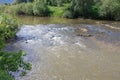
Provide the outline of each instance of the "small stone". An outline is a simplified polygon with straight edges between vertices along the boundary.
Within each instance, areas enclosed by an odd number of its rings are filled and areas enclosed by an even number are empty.
[[[28,43],[27,39],[25,42],[26,43]]]

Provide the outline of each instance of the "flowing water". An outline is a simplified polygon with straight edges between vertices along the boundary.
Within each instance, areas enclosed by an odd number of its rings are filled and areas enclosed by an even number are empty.
[[[118,24],[115,28],[114,26],[116,23],[119,24],[119,22],[110,22],[111,25],[109,25],[104,21],[83,20],[79,19],[75,20],[60,19],[55,21],[55,19],[45,18],[40,18],[36,19],[35,17],[34,21],[32,16],[30,20],[30,18],[19,18],[23,20],[25,25],[23,25],[16,35],[17,35],[18,39],[16,41],[9,43],[6,47],[7,50],[13,51],[17,51],[21,49],[25,51],[28,55],[25,58],[25,60],[30,61],[32,65],[32,69],[26,76],[22,77],[16,76],[16,80],[119,80],[120,78],[120,30]],[[81,36],[81,34],[86,35],[90,34],[92,36]],[[83,29],[84,33],[81,33],[81,29]],[[104,22],[105,24],[101,24],[101,22],[103,23]]]

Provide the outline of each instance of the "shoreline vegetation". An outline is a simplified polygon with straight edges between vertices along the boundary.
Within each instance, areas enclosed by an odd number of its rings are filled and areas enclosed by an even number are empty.
[[[11,17],[4,14],[0,14],[0,80],[15,80],[15,76],[12,74],[16,73],[20,73],[21,76],[24,76],[27,72],[27,71],[31,69],[31,64],[29,62],[25,61],[24,60],[24,56],[26,55],[25,52],[24,52],[21,50],[17,52],[12,52],[4,51],[4,48],[8,40],[15,37],[16,33],[17,32],[19,28],[19,24],[16,19]]]
[[[22,15],[36,16],[43,17],[60,17],[73,19],[78,18],[96,19],[107,20],[115,20],[119,21],[120,19],[120,1],[118,0],[16,0],[11,4],[4,4],[0,6],[0,12],[9,13],[7,14]]]

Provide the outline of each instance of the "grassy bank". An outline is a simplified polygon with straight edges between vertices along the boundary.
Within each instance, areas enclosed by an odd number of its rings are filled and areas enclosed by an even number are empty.
[[[19,24],[16,19],[10,17],[5,15],[0,15],[0,80],[14,80],[14,76],[10,73],[19,71],[20,67],[22,69],[21,72],[21,74],[25,74],[26,72],[26,70],[30,70],[31,68],[31,67],[30,63],[26,62],[23,60],[23,56],[25,55],[23,51],[20,50],[20,51],[16,53],[17,52],[7,52],[2,49],[5,47],[7,41],[12,38],[16,36],[15,35],[18,30]]]
[[[19,1],[21,0],[15,0],[19,2],[17,2],[10,5],[4,5],[0,6],[0,11],[2,12],[18,15],[28,15],[44,17],[48,16],[51,17],[57,17],[74,18],[81,18],[79,17],[86,18],[98,19],[109,20],[120,20],[120,1],[118,0],[88,0],[90,1],[84,0],[86,1],[82,0],[32,0],[29,2],[25,1],[27,0]]]
[[[41,15],[37,15],[33,12],[35,12],[33,9],[33,3],[20,3],[22,4],[12,5],[7,6],[9,5],[3,5],[0,7],[0,11],[6,13],[17,15],[28,15],[35,16],[39,16]],[[44,12],[40,14],[47,14],[45,16],[58,17],[63,17],[64,12],[66,8],[66,5],[61,7],[53,6],[48,6],[48,10],[46,11],[47,13],[48,14],[44,13]]]

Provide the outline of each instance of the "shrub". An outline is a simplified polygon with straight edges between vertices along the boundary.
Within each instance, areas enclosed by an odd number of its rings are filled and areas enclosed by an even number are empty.
[[[100,6],[101,6],[99,2],[97,3],[96,4],[92,6],[91,13],[91,17],[95,19],[96,19],[100,18],[99,14],[99,10]]]
[[[85,17],[85,18],[90,16],[91,15],[91,11],[93,4],[93,0],[86,0],[88,1],[84,0],[71,0],[71,4],[68,8],[70,14],[70,12],[71,12],[73,16],[73,18],[84,17]],[[68,12],[68,11],[66,12],[67,14]]]
[[[0,5],[0,13],[4,12],[6,8],[6,5]]]
[[[70,6],[72,5],[67,5],[65,9],[64,10],[63,17],[68,18],[75,18],[74,13],[75,15],[75,13],[72,7]]]
[[[62,17],[64,12],[64,6],[62,7],[50,6],[49,5],[50,13],[51,13],[50,16],[58,17]]]
[[[0,70],[0,80],[14,80],[14,78],[12,76],[8,75],[6,71],[4,70]]]
[[[73,13],[70,11],[68,10],[64,12],[63,17],[68,18],[74,18]]]
[[[26,6],[24,5],[26,4],[23,3],[15,5],[13,9],[14,9],[14,14],[19,15],[24,14],[23,10],[24,11],[23,9],[25,8],[22,8]]]
[[[103,18],[113,20],[113,19],[116,20],[120,20],[120,1],[118,0],[102,0],[102,5],[100,6],[99,15]]]
[[[22,14],[27,15],[33,15],[33,4],[31,3],[22,3],[18,4],[9,6],[11,7],[10,11],[13,11],[9,13],[13,13],[17,15],[24,15]]]
[[[0,80],[14,80],[14,76],[13,78],[11,72],[15,72],[20,70],[18,69],[22,69],[21,72],[25,72],[26,70],[30,70],[31,68],[31,64],[27,62],[26,63],[23,59],[23,57],[25,54],[24,52],[20,50],[18,53],[11,52],[7,52],[3,51],[3,49],[7,40],[15,36],[16,32],[18,29],[19,25],[17,21],[16,20],[16,19],[11,18],[8,16],[4,15],[0,15]]]
[[[0,39],[5,39],[6,40],[14,36],[15,36],[16,32],[18,29],[19,23],[15,20],[17,19],[13,19],[5,16],[6,15],[1,16],[0,14]]]
[[[19,4],[20,3],[27,2],[27,0],[14,0],[14,4]]]
[[[25,10],[24,13],[28,15],[33,15],[33,4],[31,3],[26,3],[25,8],[24,6]]]
[[[34,15],[39,16],[48,16],[50,12],[48,7],[47,6],[44,2],[43,0],[36,0],[34,3],[33,7],[33,11]]]

